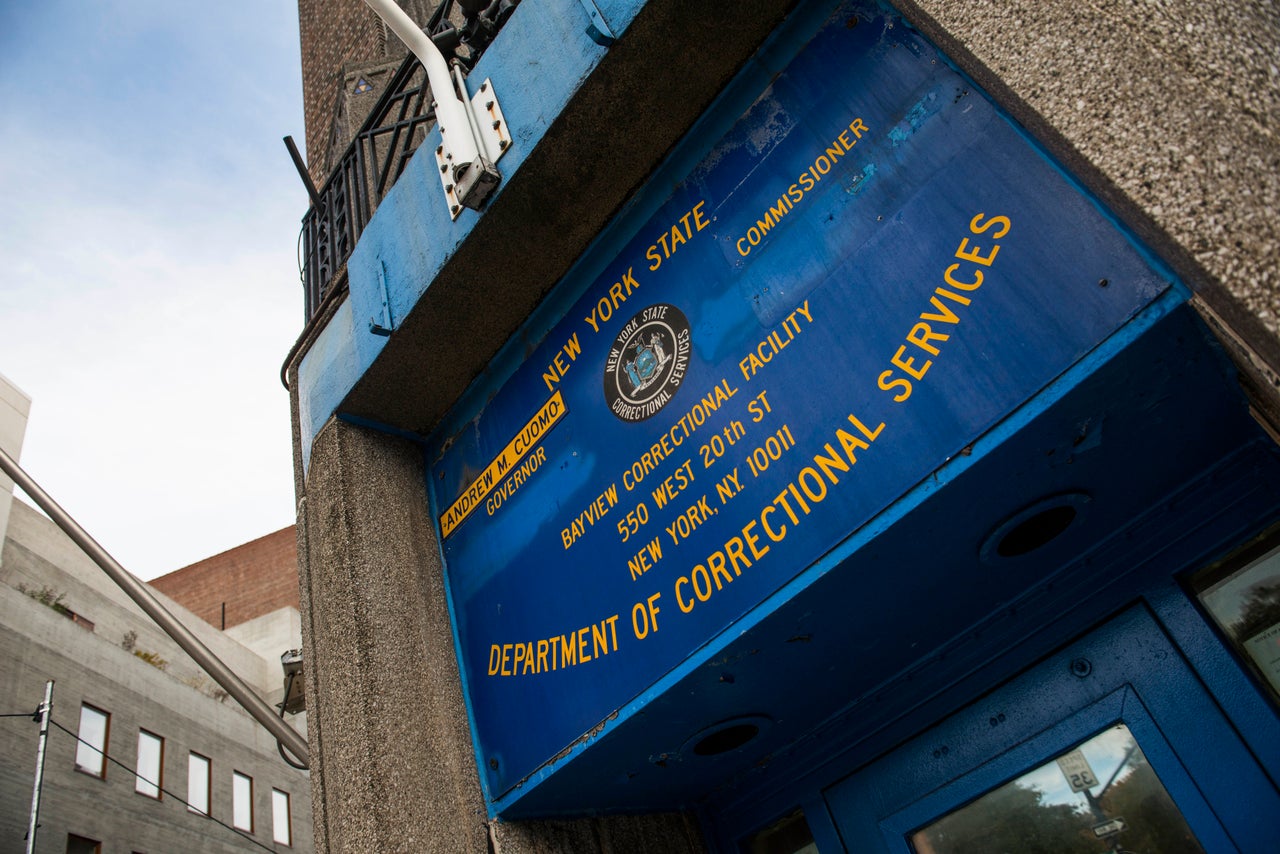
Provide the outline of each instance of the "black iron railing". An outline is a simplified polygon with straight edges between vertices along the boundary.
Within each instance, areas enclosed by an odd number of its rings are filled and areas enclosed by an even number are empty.
[[[300,258],[307,322],[311,321],[384,195],[389,191],[436,120],[425,71],[414,55],[407,55],[302,221]],[[457,0],[462,25],[456,28],[451,21],[456,0],[445,0],[437,8],[426,28],[446,56],[460,61],[471,68],[516,7],[520,0]]]
[[[302,222],[302,270],[307,320],[313,317],[337,272],[346,261],[380,201],[392,186],[435,121],[429,87],[421,65],[411,53],[398,69],[319,194],[319,204],[311,207]]]

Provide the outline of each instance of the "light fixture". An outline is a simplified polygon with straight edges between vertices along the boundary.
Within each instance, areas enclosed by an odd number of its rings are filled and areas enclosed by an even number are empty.
[[[279,707],[283,713],[296,714],[305,710],[305,690],[303,658],[301,649],[292,649],[281,655],[281,663],[284,675],[284,694],[282,702]]]

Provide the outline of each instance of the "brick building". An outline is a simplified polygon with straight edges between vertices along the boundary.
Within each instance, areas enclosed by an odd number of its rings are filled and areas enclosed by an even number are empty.
[[[312,179],[318,185],[323,185],[336,161],[382,91],[387,79],[406,54],[406,49],[362,0],[298,0],[307,162]],[[399,4],[417,20],[426,21],[437,4],[428,0],[400,0]]]
[[[299,609],[295,527],[290,526],[154,579],[149,583],[216,628],[225,630],[284,608]]]

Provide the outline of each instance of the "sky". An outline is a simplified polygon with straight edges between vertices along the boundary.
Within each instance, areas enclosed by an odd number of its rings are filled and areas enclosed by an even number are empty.
[[[308,198],[281,138],[304,139],[296,2],[232,0],[216,4],[145,0],[96,0],[92,2],[0,0],[0,372],[33,399],[20,461],[26,472],[128,570],[146,580],[293,524],[294,507],[288,394],[279,380],[280,366],[303,325],[303,298],[297,267],[297,236]]]

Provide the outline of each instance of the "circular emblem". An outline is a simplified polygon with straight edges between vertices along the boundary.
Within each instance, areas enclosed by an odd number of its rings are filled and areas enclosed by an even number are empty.
[[[673,398],[687,371],[691,346],[689,322],[680,310],[669,304],[655,304],[644,309],[627,321],[612,344],[606,362],[603,382],[606,402],[615,416],[624,421],[635,422],[645,420],[659,411]]]

